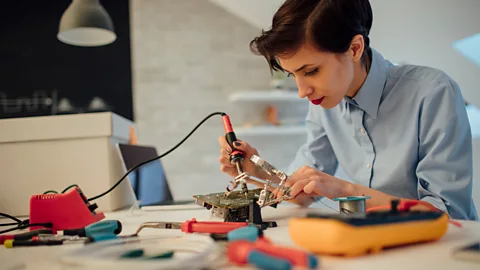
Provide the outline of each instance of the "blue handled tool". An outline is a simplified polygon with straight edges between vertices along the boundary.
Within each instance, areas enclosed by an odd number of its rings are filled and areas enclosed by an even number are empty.
[[[104,220],[89,225],[84,228],[74,229],[68,230],[64,230],[64,235],[77,235],[81,237],[91,237],[95,235],[101,234],[102,235],[107,234],[118,235],[122,230],[122,224],[117,220]]]
[[[231,231],[226,234],[211,234],[211,236],[214,240],[219,241],[229,241],[229,242],[237,240],[247,240],[251,242],[253,242],[262,237],[263,237],[263,230],[257,226],[253,225],[247,225],[249,226],[242,227]]]
[[[276,257],[268,255],[259,251],[253,250],[248,254],[247,260],[249,264],[255,265],[258,269],[267,270],[288,270],[292,269],[292,266],[290,262],[286,260]]]
[[[112,233],[98,233],[96,234],[95,234],[88,236],[86,242],[85,240],[85,244],[104,241],[108,240],[117,239],[120,237]]]
[[[229,232],[227,235],[227,239],[229,242],[237,240],[247,240],[251,242],[255,242],[259,238],[263,237],[263,230],[262,230],[256,226],[252,225],[250,225],[245,227],[239,228]]]

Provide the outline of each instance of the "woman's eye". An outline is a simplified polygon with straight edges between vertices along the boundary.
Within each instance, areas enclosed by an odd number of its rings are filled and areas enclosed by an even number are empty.
[[[311,76],[315,75],[318,71],[318,68],[316,68],[313,70],[305,73],[305,76]]]
[[[287,77],[293,76],[295,75],[289,72],[287,73]]]

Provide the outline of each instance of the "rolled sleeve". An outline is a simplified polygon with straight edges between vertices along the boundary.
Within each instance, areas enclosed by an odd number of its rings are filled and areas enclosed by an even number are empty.
[[[442,80],[435,87],[424,99],[420,113],[419,126],[419,161],[416,171],[418,179],[418,195],[419,199],[430,203],[440,210],[448,213],[451,218],[477,220],[476,210],[472,198],[472,183],[473,173],[472,140],[470,127],[462,95],[457,84],[451,80]]]

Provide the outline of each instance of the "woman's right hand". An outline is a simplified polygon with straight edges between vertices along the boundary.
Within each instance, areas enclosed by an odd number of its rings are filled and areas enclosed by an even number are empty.
[[[242,167],[243,171],[248,173],[252,176],[258,177],[262,177],[263,175],[257,167],[249,160],[252,155],[259,155],[257,150],[246,142],[238,140],[234,144],[234,148],[239,150],[245,153],[244,161],[242,163]],[[235,164],[231,164],[229,158],[230,154],[232,150],[230,146],[227,142],[225,136],[221,136],[217,139],[221,147],[219,161],[221,165],[220,170],[224,172],[233,177],[236,177],[238,174]]]

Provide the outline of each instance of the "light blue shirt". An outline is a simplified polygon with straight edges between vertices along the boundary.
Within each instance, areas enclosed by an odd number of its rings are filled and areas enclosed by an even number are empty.
[[[339,165],[351,179],[347,180],[402,198],[422,200],[449,214],[451,218],[478,220],[477,213],[472,198],[472,137],[463,97],[457,83],[443,72],[433,68],[410,65],[396,66],[384,59],[380,53],[372,49],[372,64],[365,82],[354,98],[345,97],[336,107],[328,110],[310,103],[306,120],[307,130],[307,141],[299,150],[288,171],[291,173],[303,166],[309,166],[333,175]]]

